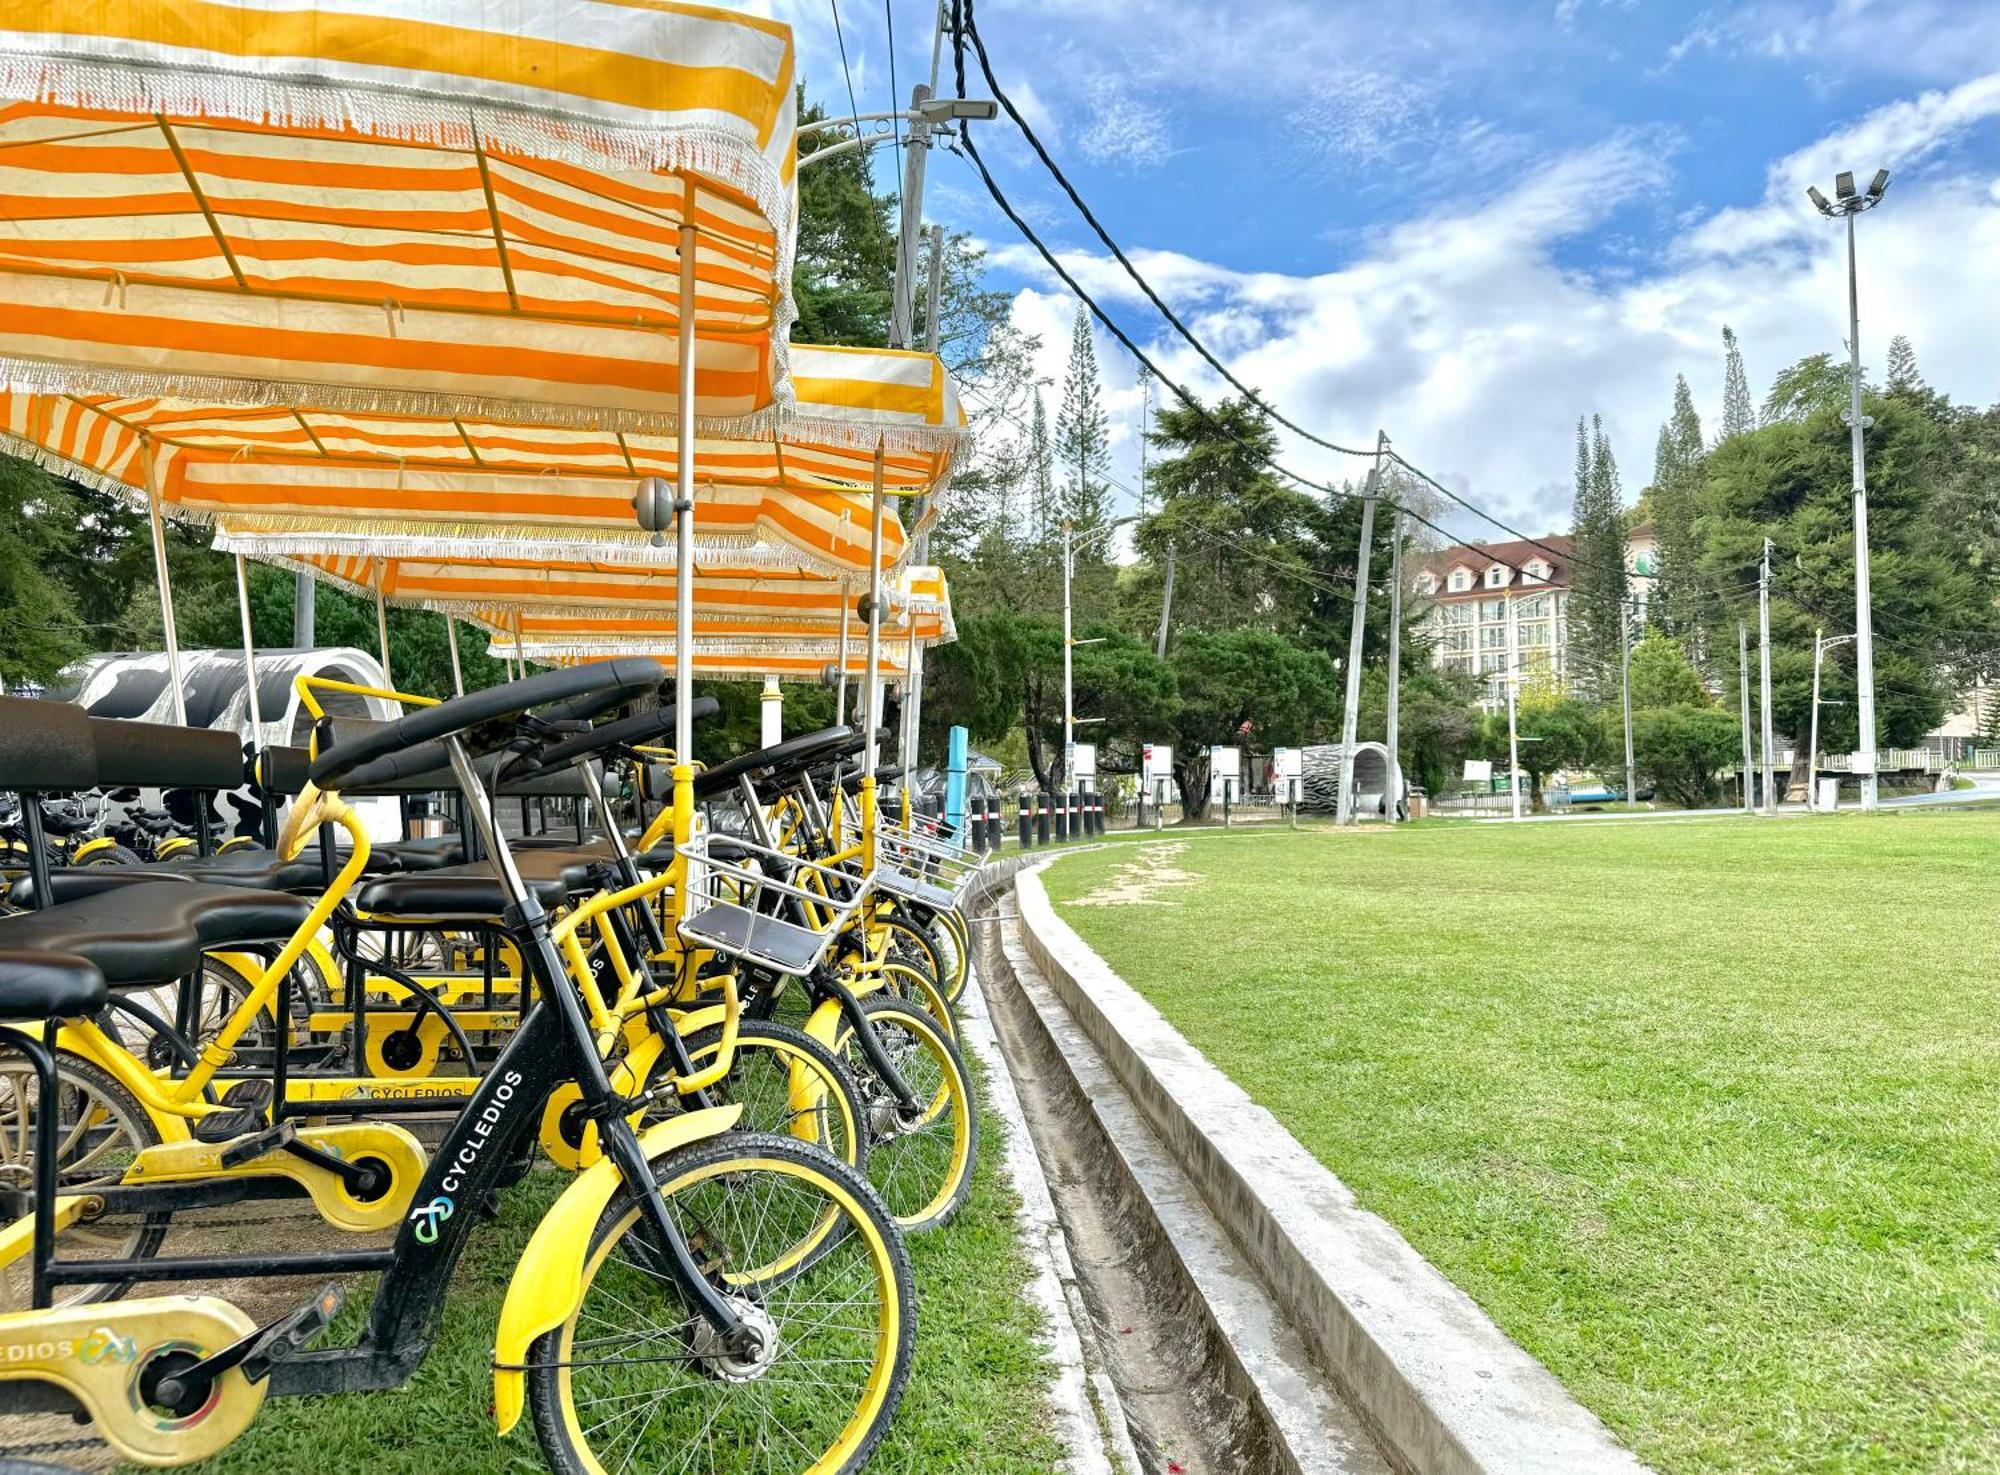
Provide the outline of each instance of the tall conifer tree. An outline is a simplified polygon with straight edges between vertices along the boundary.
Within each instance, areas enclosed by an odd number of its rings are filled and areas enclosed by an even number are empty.
[[[1606,701],[1618,690],[1626,593],[1621,485],[1615,458],[1598,416],[1594,416],[1588,441],[1579,422],[1578,486],[1573,515],[1569,633],[1569,653],[1573,683],[1583,696]]]
[[[1699,621],[1695,600],[1695,570],[1698,554],[1694,532],[1695,503],[1705,451],[1700,420],[1685,376],[1677,376],[1670,418],[1661,426],[1650,501],[1657,547],[1656,583],[1649,618],[1666,632],[1695,644]]]
[[[1757,428],[1757,414],[1738,340],[1732,329],[1726,323],[1721,331],[1725,350],[1724,404],[1720,439],[1724,440]]]
[[[1107,478],[1109,463],[1109,424],[1102,403],[1102,392],[1090,317],[1080,305],[1075,319],[1071,350],[1055,424],[1054,446],[1055,473],[1062,490],[1062,512],[1080,531],[1100,526],[1109,518],[1110,490]]]

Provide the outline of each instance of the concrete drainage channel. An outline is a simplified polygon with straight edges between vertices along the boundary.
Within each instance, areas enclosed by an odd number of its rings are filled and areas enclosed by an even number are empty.
[[[1075,1283],[1069,1298],[1081,1355],[1103,1396],[1096,1399],[1099,1427],[1123,1418],[1140,1474],[1269,1475],[1641,1475],[1645,1468],[1544,1370],[1378,1217],[1370,1214],[1269,1115],[1217,1071],[1055,917],[1029,858],[992,864],[972,909],[983,993],[1058,1217]],[[1079,1459],[1079,1471],[1119,1468],[1115,1447],[1105,1464]]]

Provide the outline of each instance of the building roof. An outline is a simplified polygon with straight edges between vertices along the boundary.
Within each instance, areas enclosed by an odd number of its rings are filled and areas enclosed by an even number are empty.
[[[1568,534],[1550,534],[1537,539],[1451,545],[1419,560],[1419,568],[1433,573],[1442,580],[1453,568],[1465,566],[1479,579],[1495,564],[1504,564],[1516,569],[1524,568],[1532,560],[1538,559],[1550,565],[1551,571],[1546,581],[1548,586],[1567,587],[1569,583],[1569,565],[1572,540]]]

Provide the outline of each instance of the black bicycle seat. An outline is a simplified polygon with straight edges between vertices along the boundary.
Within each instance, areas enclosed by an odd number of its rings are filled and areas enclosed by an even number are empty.
[[[792,738],[771,746],[750,751],[710,767],[695,777],[694,788],[696,800],[711,799],[732,791],[738,780],[749,775],[792,772],[821,762],[854,740],[855,735],[849,727],[837,726]]]

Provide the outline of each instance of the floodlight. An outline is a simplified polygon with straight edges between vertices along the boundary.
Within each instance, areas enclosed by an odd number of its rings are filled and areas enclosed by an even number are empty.
[[[1870,200],[1879,200],[1885,192],[1888,185],[1890,176],[1888,170],[1884,168],[1877,171],[1867,191]]]
[[[1829,215],[1833,214],[1833,207],[1821,190],[1816,186],[1808,186],[1807,192],[1812,201],[1820,212]]]
[[[988,99],[934,98],[917,104],[916,109],[927,121],[935,125],[951,121],[974,120],[990,121],[998,117],[997,102]]]
[[[1851,171],[1842,171],[1835,176],[1836,195],[1843,202],[1854,198],[1857,193],[1854,182],[1854,177]]]

